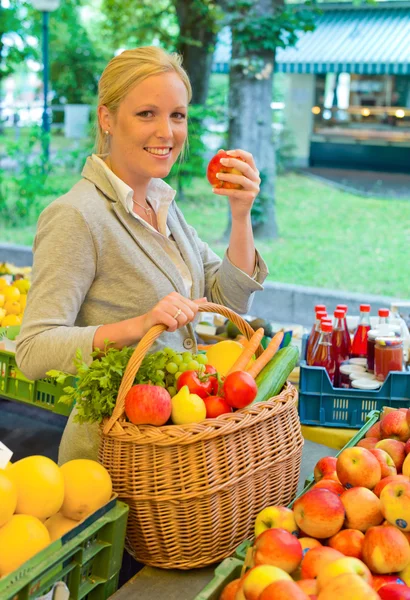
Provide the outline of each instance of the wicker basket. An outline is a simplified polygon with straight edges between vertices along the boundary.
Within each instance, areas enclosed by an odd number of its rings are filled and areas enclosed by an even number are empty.
[[[187,569],[206,566],[229,556],[244,539],[252,535],[256,516],[261,509],[270,504],[286,505],[295,497],[299,476],[303,442],[296,406],[297,392],[289,382],[277,397],[216,418],[182,426],[136,426],[125,420],[124,401],[146,352],[165,328],[160,324],[150,330],[140,342],[130,360],[122,381],[113,415],[102,424],[99,458],[111,474],[114,490],[130,507],[126,546],[130,553],[140,562],[156,567]],[[232,320],[249,340],[254,331],[239,315],[222,306],[206,303],[199,310],[221,314]]]

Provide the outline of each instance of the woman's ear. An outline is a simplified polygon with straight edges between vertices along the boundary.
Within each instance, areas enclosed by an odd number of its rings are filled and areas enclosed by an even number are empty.
[[[110,131],[111,121],[111,117],[110,113],[108,109],[105,105],[100,105],[98,108],[98,118],[100,126],[103,131]]]

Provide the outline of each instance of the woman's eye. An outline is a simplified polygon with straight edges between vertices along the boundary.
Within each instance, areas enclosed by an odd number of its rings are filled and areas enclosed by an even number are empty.
[[[174,113],[173,116],[176,116],[178,120],[183,120],[187,117],[186,116],[184,113],[182,113],[176,112],[178,113]]]
[[[143,111],[139,113],[138,112],[138,116],[145,117],[150,116],[152,115],[152,111]]]

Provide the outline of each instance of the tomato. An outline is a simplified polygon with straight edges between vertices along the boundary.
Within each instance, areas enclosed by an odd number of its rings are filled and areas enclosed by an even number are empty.
[[[213,393],[213,383],[209,377],[202,376],[196,371],[192,370],[183,372],[177,379],[177,388],[178,392],[184,385],[187,385],[190,393],[195,394],[202,398],[205,398]]]
[[[233,157],[228,155],[225,151],[220,151],[211,159],[208,165],[207,170],[207,177],[212,186],[217,188],[232,189],[242,189],[242,186],[238,184],[226,181],[219,180],[216,176],[217,173],[224,173],[237,174],[242,175],[242,172],[235,168],[221,165],[220,160],[222,158],[244,160],[238,156]]]
[[[212,382],[211,395],[218,395],[219,386],[219,382],[217,377],[214,377],[210,376],[208,380]],[[216,369],[212,366],[212,365],[208,364],[205,367],[205,373],[209,375],[216,375],[217,373]]]
[[[237,371],[228,375],[225,380],[223,385],[224,395],[225,398],[230,405],[235,408],[242,408],[252,403],[257,394],[257,386],[252,376],[248,373],[244,371]]]
[[[214,395],[208,397],[203,399],[206,407],[206,418],[215,418],[222,414],[224,414],[232,412],[232,408],[224,398]]]

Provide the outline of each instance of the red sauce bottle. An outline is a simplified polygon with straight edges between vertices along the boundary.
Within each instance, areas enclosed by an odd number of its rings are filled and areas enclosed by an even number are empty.
[[[330,381],[333,383],[335,371],[335,362],[332,344],[332,330],[333,328],[331,320],[322,320],[321,327],[321,332],[320,336],[313,359],[312,366],[320,366],[325,368],[329,376]]]
[[[308,339],[306,351],[306,361],[308,365],[311,365],[313,354],[320,336],[320,331],[321,331],[320,327],[322,318],[327,318],[326,310],[321,309],[316,311],[316,317],[315,322],[312,328],[312,331]]]
[[[371,327],[370,324],[370,310],[371,308],[369,304],[360,304],[360,315],[359,322],[354,335],[350,356],[353,357],[367,357],[367,334]]]
[[[342,362],[349,358],[350,348],[350,336],[348,344],[346,338],[344,325],[345,311],[341,309],[336,309],[334,313],[334,323],[332,335],[332,344],[335,363],[334,387],[340,387],[340,377],[339,368]]]

